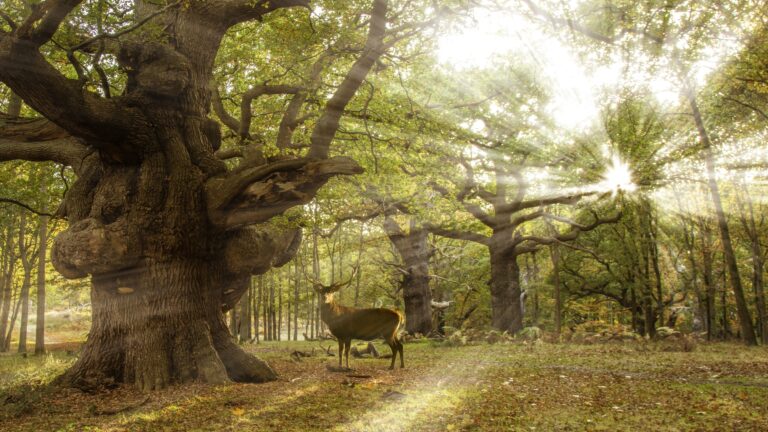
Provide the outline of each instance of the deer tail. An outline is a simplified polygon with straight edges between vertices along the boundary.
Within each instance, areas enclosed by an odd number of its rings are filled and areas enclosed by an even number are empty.
[[[400,331],[403,326],[404,320],[405,322],[405,317],[401,312],[397,311],[398,317],[399,319],[398,324],[396,328],[395,334],[399,334]]]

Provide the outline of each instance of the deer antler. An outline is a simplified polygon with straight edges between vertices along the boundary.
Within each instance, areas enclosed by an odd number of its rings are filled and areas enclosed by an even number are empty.
[[[355,277],[358,271],[359,267],[360,266],[355,266],[352,273],[348,279],[344,282],[339,283],[335,283],[328,287],[328,288],[333,290],[331,291],[337,291],[346,286],[350,284]]]

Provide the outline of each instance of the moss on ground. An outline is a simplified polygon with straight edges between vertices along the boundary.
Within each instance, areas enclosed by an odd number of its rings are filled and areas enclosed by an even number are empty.
[[[652,344],[598,345],[506,344],[447,347],[424,342],[406,344],[406,369],[387,370],[389,359],[350,359],[355,372],[332,372],[326,367],[337,363],[317,342],[286,342],[246,345],[246,349],[270,361],[282,376],[278,382],[256,385],[248,384],[179,386],[144,395],[127,387],[93,395],[46,385],[75,359],[62,351],[42,357],[0,356],[0,430],[33,431],[299,431],[322,430],[350,431],[541,430],[583,431],[768,430],[768,349],[729,344],[700,345],[695,352],[667,352],[655,350]],[[290,355],[293,350],[312,352],[316,355],[295,362]]]

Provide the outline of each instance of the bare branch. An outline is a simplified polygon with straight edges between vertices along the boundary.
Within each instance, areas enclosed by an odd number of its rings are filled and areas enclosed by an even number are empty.
[[[577,238],[581,233],[593,230],[599,226],[604,224],[617,222],[621,217],[621,211],[615,215],[604,219],[599,218],[595,214],[595,221],[588,225],[578,225],[574,226],[567,232],[548,237],[538,236],[518,236],[509,247],[510,252],[515,255],[528,252],[531,248],[535,249],[539,245],[547,245],[558,242],[564,242],[571,241]]]
[[[724,99],[735,103],[751,110],[760,115],[764,120],[768,120],[768,115],[766,112],[755,106],[746,102],[740,101],[739,99],[731,97],[725,97]]]
[[[487,226],[493,228],[495,225],[492,219],[488,213],[481,209],[478,205],[465,201],[469,194],[469,189],[466,184],[465,187],[456,194],[456,199],[464,208],[468,212],[475,218]],[[445,197],[447,197],[451,195],[449,191],[434,181],[427,183],[431,188]],[[471,186],[471,183],[467,184]]]
[[[120,30],[114,33],[105,33],[97,35],[82,42],[70,48],[69,51],[74,52],[88,47],[94,43],[103,39],[115,39],[138,29],[154,18],[164,13],[168,10],[179,5],[181,1],[176,1],[165,6],[165,7],[158,9],[135,23]]]
[[[331,143],[339,127],[340,120],[345,108],[356,93],[365,78],[385,49],[383,42],[386,31],[386,27],[388,4],[388,0],[374,0],[368,36],[362,53],[352,66],[332,97],[328,102],[314,129],[310,139],[311,145],[309,156],[322,159],[328,157]]]
[[[319,57],[312,66],[307,84],[303,90],[294,95],[288,105],[280,123],[278,133],[276,144],[278,148],[282,149],[290,147],[293,135],[295,129],[309,117],[298,118],[301,109],[308,97],[310,91],[314,89],[319,85],[322,71],[328,61],[331,57],[329,51],[324,51]]]
[[[294,86],[282,85],[259,85],[251,88],[244,93],[241,103],[241,118],[239,124],[239,129],[238,134],[243,140],[250,137],[249,129],[252,117],[252,113],[251,104],[254,99],[263,95],[296,94],[302,89]]]
[[[49,41],[58,28],[61,23],[72,10],[80,4],[83,0],[48,0],[36,6],[26,20],[19,26],[15,32],[18,39],[28,41],[36,48]]]
[[[583,198],[597,194],[597,191],[590,191],[547,198],[528,200],[515,203],[514,202],[508,205],[509,208],[504,210],[513,211],[517,211],[537,207],[543,207],[556,204],[561,204],[572,205],[578,203]]]
[[[15,199],[0,197],[0,203],[8,203],[16,205],[21,207],[37,215],[42,216],[55,217],[55,215],[46,212],[42,212],[34,209],[28,205]]]
[[[115,99],[104,99],[94,93],[82,90],[77,82],[68,79],[49,63],[44,58],[35,45],[23,39],[7,37],[0,44],[0,80],[10,87],[24,102],[70,134],[84,140],[89,144],[102,147],[107,150],[114,159],[121,160],[131,159],[137,150],[129,137],[145,123],[143,116],[138,110],[126,108]]]
[[[235,133],[239,133],[240,129],[240,124],[237,119],[236,119],[227,112],[223,105],[220,94],[218,90],[215,86],[211,89],[212,101],[212,106],[214,111],[221,121],[230,129]]]
[[[14,20],[6,13],[4,11],[0,10],[0,18],[1,18],[10,26],[12,31],[15,31],[18,27],[18,26]]]

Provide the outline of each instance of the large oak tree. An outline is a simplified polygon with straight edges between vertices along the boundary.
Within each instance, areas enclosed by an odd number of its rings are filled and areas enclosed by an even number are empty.
[[[319,188],[334,176],[360,173],[361,167],[351,158],[331,155],[331,146],[346,108],[384,52],[419,28],[400,22],[403,10],[390,10],[387,0],[349,4],[362,8],[347,26],[360,37],[318,53],[305,78],[259,84],[242,94],[240,120],[226,112],[217,96],[214,69],[218,51],[229,30],[238,24],[267,20],[277,12],[285,19],[307,19],[307,0],[196,0],[181,2],[137,1],[123,12],[132,21],[117,29],[106,29],[102,19],[104,3],[78,0],[46,0],[28,9],[4,7],[0,29],[0,80],[44,119],[0,118],[0,160],[54,161],[71,167],[77,176],[57,214],[70,224],[56,239],[51,255],[55,268],[67,278],[92,277],[93,324],[79,359],[61,380],[82,389],[123,382],[145,390],[183,382],[257,382],[275,379],[276,373],[265,363],[242,351],[231,339],[223,318],[247,289],[250,277],[290,261],[302,239],[298,227],[275,217],[312,200]],[[277,151],[268,156],[262,143],[250,136],[251,104],[256,97],[285,97],[284,112],[277,136]],[[239,130],[237,147],[217,152],[223,137],[211,108],[226,126]],[[319,90],[319,74],[340,58],[333,71],[335,81]],[[67,59],[79,78],[70,80],[63,71],[60,60]],[[294,142],[291,136],[301,127],[306,128],[304,145]],[[96,76],[100,85],[92,85],[90,76]],[[225,161],[239,155],[239,164]],[[96,23],[85,18],[98,16]]]

